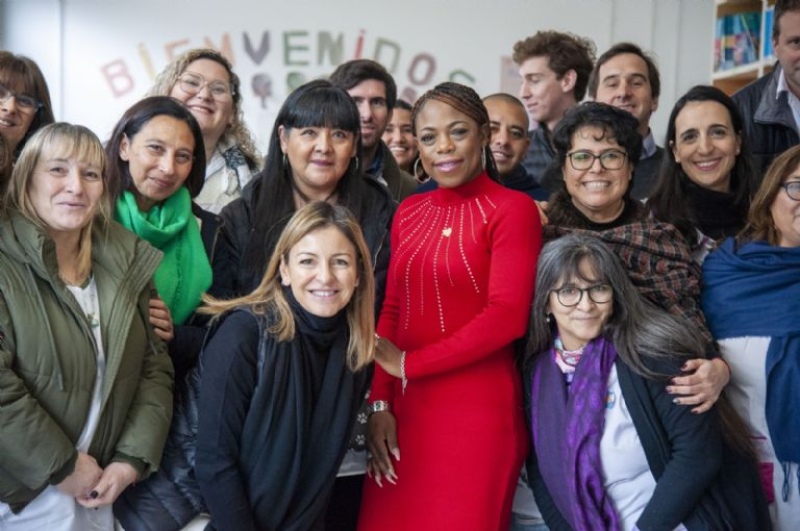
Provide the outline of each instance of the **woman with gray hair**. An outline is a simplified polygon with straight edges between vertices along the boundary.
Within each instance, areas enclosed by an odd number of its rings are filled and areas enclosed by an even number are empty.
[[[536,499],[550,529],[770,529],[769,518],[753,460],[741,423],[724,401],[699,415],[675,403],[664,387],[664,381],[680,372],[680,366],[689,358],[702,356],[703,343],[697,340],[697,331],[687,319],[666,313],[645,300],[633,285],[617,256],[596,237],[573,233],[549,243],[540,255],[524,374],[528,417],[534,446],[529,458],[529,475]]]
[[[226,204],[239,196],[261,162],[250,132],[244,123],[240,79],[233,71],[231,63],[220,52],[206,48],[189,50],[173,61],[158,76],[147,96],[170,96],[179,100],[188,107],[201,126],[207,161],[205,184],[195,200],[203,209],[217,214]]]

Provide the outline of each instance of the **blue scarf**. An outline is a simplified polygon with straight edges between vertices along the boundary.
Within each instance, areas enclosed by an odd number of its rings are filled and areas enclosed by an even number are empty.
[[[765,415],[775,453],[780,461],[800,462],[800,363],[800,248],[775,247],[764,242],[750,242],[737,249],[733,239],[728,239],[703,263],[703,280],[702,307],[715,339],[723,339],[748,336],[771,336],[766,359],[766,394]]]

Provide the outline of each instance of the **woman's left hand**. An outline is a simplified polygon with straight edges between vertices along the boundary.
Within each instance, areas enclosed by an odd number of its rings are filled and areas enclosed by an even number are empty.
[[[385,372],[397,378],[401,378],[401,358],[402,352],[390,341],[382,337],[377,337],[375,344],[375,360]]]
[[[123,462],[113,462],[104,469],[101,477],[97,484],[94,488],[89,498],[76,498],[77,502],[83,506],[88,508],[92,508],[109,505],[113,504],[119,495],[131,484],[135,482],[138,476],[137,472],[130,464]]]
[[[150,322],[153,327],[155,332],[160,338],[166,342],[170,342],[174,337],[174,328],[173,323],[169,309],[162,299],[158,298],[150,299],[149,311],[150,315]]]
[[[722,391],[730,379],[730,374],[727,364],[719,358],[713,359],[695,359],[687,361],[682,368],[685,376],[679,376],[672,379],[672,384],[666,388],[670,395],[675,395],[674,402],[681,405],[696,406],[692,409],[692,413],[702,413],[709,410],[718,399]]]

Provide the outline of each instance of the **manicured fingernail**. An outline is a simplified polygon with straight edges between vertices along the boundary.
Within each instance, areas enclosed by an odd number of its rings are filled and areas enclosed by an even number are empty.
[[[673,399],[673,403],[676,404],[680,404],[680,399],[676,397],[676,398]]]
[[[96,499],[99,495],[99,494],[96,490],[92,490],[94,491],[91,491],[90,496],[91,499]]]
[[[400,459],[400,454],[399,449],[394,449],[393,451],[392,449],[392,454],[397,461],[401,460]]]

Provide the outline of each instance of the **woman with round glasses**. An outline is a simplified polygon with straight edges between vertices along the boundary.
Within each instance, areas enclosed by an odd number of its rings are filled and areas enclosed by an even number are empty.
[[[700,415],[676,404],[664,390],[664,380],[680,372],[680,367],[688,358],[703,355],[703,345],[696,340],[687,321],[650,305],[636,290],[615,253],[597,238],[586,234],[571,234],[547,244],[539,258],[528,348],[523,370],[533,447],[528,461],[529,480],[546,523],[550,530],[573,529],[630,530],[634,529],[699,530],[769,529],[769,517],[758,483],[757,472],[742,433],[725,433],[731,410],[717,407]]]
[[[158,77],[148,95],[170,96],[179,100],[188,107],[199,123],[202,131],[207,163],[204,186],[194,201],[203,209],[218,214],[223,206],[241,195],[242,190],[251,180],[261,160],[251,135],[244,122],[242,110],[242,97],[239,77],[233,72],[231,63],[220,53],[211,49],[192,49],[171,62]]]
[[[631,184],[635,162],[639,160],[642,144],[636,120],[627,112],[605,104],[590,102],[578,106],[569,112],[554,131],[553,141],[556,156],[550,170],[552,179],[561,187],[551,198],[546,213],[549,222],[544,228],[544,239],[550,240],[575,231],[591,231],[612,247],[625,266],[632,281],[648,300],[672,313],[685,316],[696,325],[698,340],[710,353],[715,349],[700,308],[700,268],[693,260],[688,243],[675,227],[649,219],[642,204],[631,197]],[[675,379],[668,389],[680,404],[694,406],[695,413],[706,410],[716,401],[729,376],[725,363],[720,360],[693,359],[687,363],[685,375]]]
[[[716,251],[711,253],[703,264],[703,308],[714,336],[719,342],[723,357],[731,366],[731,380],[726,393],[734,407],[744,418],[757,450],[765,491],[772,510],[774,527],[779,530],[796,529],[800,518],[800,419],[797,406],[800,402],[800,146],[795,146],[776,158],[768,170],[751,206],[747,225],[739,236],[725,240]]]
[[[16,158],[19,154],[27,139],[40,128],[55,121],[52,109],[48,87],[45,79],[37,64],[27,57],[15,55],[7,51],[0,50],[0,135],[4,138],[9,152]]]
[[[732,99],[717,88],[709,86],[695,86],[677,101],[670,116],[667,135],[671,156],[665,157],[654,189],[646,203],[654,218],[675,225],[691,245],[694,258],[700,263],[715,246],[715,241],[735,235],[744,227],[750,202],[757,189],[757,174],[752,163],[746,139],[742,133],[743,121],[740,112]]]

